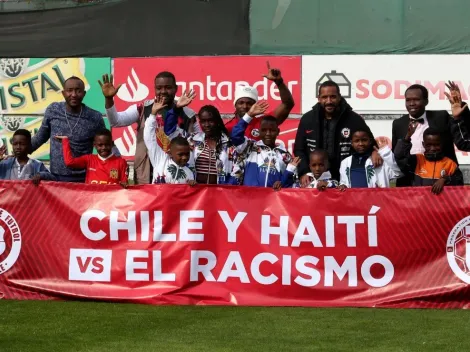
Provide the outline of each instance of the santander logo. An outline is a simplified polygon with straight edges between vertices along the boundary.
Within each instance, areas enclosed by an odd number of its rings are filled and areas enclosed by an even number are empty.
[[[190,89],[194,90],[197,94],[198,99],[210,101],[227,101],[232,102],[234,98],[234,94],[236,86],[254,86],[258,91],[260,100],[267,100],[271,99],[280,101],[279,90],[275,84],[265,78],[261,80],[253,82],[243,81],[215,80],[211,75],[206,75],[205,80],[199,81],[182,82],[180,81],[176,83],[179,87],[179,92],[183,92]],[[299,85],[299,81],[294,80],[285,82],[291,92],[293,91],[293,87]]]
[[[135,132],[132,126],[129,126],[123,130],[121,137],[115,139],[114,143],[123,157],[132,157],[135,155],[137,142],[137,137]]]
[[[131,75],[127,77],[127,84],[125,83],[122,85],[117,94],[117,95],[121,100],[132,103],[139,102],[147,98],[149,92],[149,88],[141,82],[133,67],[131,70]]]

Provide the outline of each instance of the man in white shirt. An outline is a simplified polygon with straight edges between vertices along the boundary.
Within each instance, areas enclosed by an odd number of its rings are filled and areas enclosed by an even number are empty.
[[[118,112],[114,105],[114,97],[117,93],[121,85],[115,87],[113,83],[113,76],[103,75],[103,82],[99,81],[105,100],[105,106],[108,119],[111,127],[124,127],[137,123],[137,140],[136,151],[134,161],[134,180],[135,184],[148,184],[152,182],[152,166],[147,155],[147,149],[144,142],[143,134],[145,122],[151,112],[154,103],[154,99],[144,101],[138,104],[132,105],[123,112]],[[167,112],[175,103],[175,97],[178,88],[175,77],[172,73],[164,71],[159,73],[155,78],[155,98],[162,97],[167,106],[158,113],[162,119],[161,124],[157,129],[161,128],[163,131],[163,121]],[[196,120],[196,114],[192,109],[185,107],[183,110],[183,115],[179,117],[179,127],[189,133],[195,132],[199,132],[199,127]],[[163,149],[169,145],[169,141],[160,139],[165,138],[163,133],[157,133],[160,137],[159,143]]]

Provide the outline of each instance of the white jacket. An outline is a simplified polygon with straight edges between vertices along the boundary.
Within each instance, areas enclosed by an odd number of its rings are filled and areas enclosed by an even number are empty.
[[[171,158],[169,154],[165,153],[157,141],[156,134],[157,128],[158,126],[155,115],[149,115],[145,123],[144,132],[144,141],[148,151],[148,155],[153,168],[153,183],[185,184],[190,180],[194,180],[194,172],[187,166],[182,167],[177,165]]]
[[[309,173],[305,174],[310,177],[309,178],[310,183],[309,184],[306,188],[315,188],[316,190],[319,181],[327,181],[327,188],[333,188],[337,187],[338,183],[337,181],[333,180],[330,172],[326,170],[317,180],[313,174],[314,173]]]
[[[368,158],[365,164],[368,188],[386,188],[390,187],[390,180],[403,176],[403,174],[400,170],[395,160],[393,153],[390,148],[387,146],[380,149],[379,153],[383,160],[383,165],[377,168],[374,168],[371,158]],[[349,188],[351,187],[350,174],[350,170],[352,162],[352,156],[350,156],[341,161],[340,172],[340,185],[344,185]]]

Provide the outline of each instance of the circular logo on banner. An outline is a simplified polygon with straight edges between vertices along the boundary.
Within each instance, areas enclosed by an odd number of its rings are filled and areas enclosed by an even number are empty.
[[[449,265],[456,276],[465,283],[470,284],[470,215],[457,223],[450,233],[447,242],[447,257]]]
[[[350,135],[350,129],[348,128],[343,128],[341,131],[341,133],[344,138],[348,138]]]
[[[0,208],[0,274],[2,274],[9,270],[14,265],[18,258],[20,253],[21,247],[21,233],[18,225],[16,221],[10,213],[5,210]]]
[[[15,78],[21,75],[27,68],[29,64],[29,58],[0,58],[0,76],[7,78]]]
[[[259,129],[253,129],[251,132],[252,136],[257,137],[259,137]]]

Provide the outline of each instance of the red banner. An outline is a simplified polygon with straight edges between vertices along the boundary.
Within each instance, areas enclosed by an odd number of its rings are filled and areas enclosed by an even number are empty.
[[[115,186],[44,183],[37,188],[30,183],[2,181],[0,187],[0,293],[7,299],[87,299],[111,301],[127,301],[154,304],[202,304],[225,305],[407,307],[470,308],[470,189],[448,187],[440,197],[432,195],[429,188],[329,191],[321,193],[315,190],[283,190],[276,192],[270,189],[214,186],[192,188],[186,185],[138,186],[125,190]]]
[[[279,91],[274,83],[261,76],[267,73],[267,61],[274,67],[281,69],[286,84],[292,93],[296,103],[292,113],[301,113],[301,56],[221,56],[217,57],[171,57],[149,58],[114,58],[114,75],[116,83],[123,83],[116,100],[116,106],[119,110],[124,109],[131,105],[154,97],[154,81],[157,74],[162,71],[171,71],[177,79],[178,91],[177,96],[187,89],[194,89],[198,95],[190,107],[196,111],[205,104],[215,105],[222,114],[229,114],[234,112],[234,94],[236,85],[241,84],[254,86],[258,89],[259,99],[268,101],[272,109],[280,103]]]

